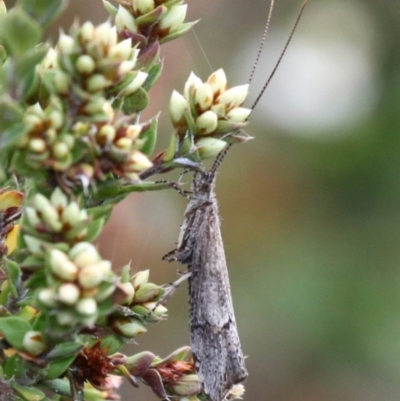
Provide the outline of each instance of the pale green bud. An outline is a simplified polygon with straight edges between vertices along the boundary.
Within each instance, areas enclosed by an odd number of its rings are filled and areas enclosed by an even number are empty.
[[[148,310],[148,311],[153,313],[155,316],[160,317],[166,316],[168,309],[164,306],[160,304],[157,305],[157,302],[147,302],[142,305]]]
[[[96,301],[92,298],[84,298],[77,302],[75,308],[77,312],[83,315],[92,315],[96,313],[97,311],[97,305]]]
[[[227,79],[223,69],[219,69],[210,75],[208,79],[207,78],[207,82],[211,87],[214,94],[215,95],[217,95],[225,91],[227,87]]]
[[[33,114],[26,114],[24,117],[24,122],[29,128],[29,130],[31,130],[35,129],[35,127],[43,123],[43,121],[41,117],[37,115]]]
[[[213,97],[214,95],[211,87],[208,83],[204,83],[195,89],[194,94],[194,102],[197,107],[202,111],[208,110],[211,106],[213,102]]]
[[[58,93],[63,94],[67,94],[69,91],[69,85],[70,81],[68,75],[62,71],[58,70],[55,71],[54,82],[54,86]]]
[[[139,136],[142,131],[142,125],[138,124],[132,124],[128,126],[125,133],[125,137],[128,137],[132,139],[132,140],[136,140]]]
[[[121,91],[121,95],[123,96],[127,96],[133,93],[139,89],[143,85],[146,80],[148,76],[148,74],[142,71],[139,71],[134,79]]]
[[[57,211],[54,207],[46,197],[39,193],[34,196],[33,203],[36,210],[40,212],[44,221],[50,228],[52,230],[56,232],[60,231],[62,227],[62,223],[59,220],[59,216]]]
[[[139,334],[147,332],[147,330],[144,325],[137,320],[137,319],[125,317],[122,317],[115,320],[112,326],[115,331],[125,337],[132,338]]]
[[[74,263],[69,260],[67,255],[61,251],[56,249],[52,249],[50,253],[50,265],[51,269],[55,275],[62,279],[66,281],[72,281],[76,280],[78,273],[78,267]]]
[[[41,221],[38,216],[36,211],[37,210],[32,207],[26,207],[24,213],[25,211],[25,215],[28,220],[29,224],[33,227],[36,227]]]
[[[49,69],[54,68],[57,64],[57,52],[54,48],[50,48],[42,62],[42,67],[45,69]]]
[[[231,108],[239,107],[243,104],[248,94],[248,90],[249,86],[247,83],[246,85],[242,85],[231,88],[222,93],[216,100],[216,103],[223,104],[228,112]]]
[[[134,288],[136,289],[141,285],[147,283],[149,278],[149,270],[143,270],[145,271],[140,271],[135,274],[131,279],[131,282]]]
[[[71,259],[75,262],[77,266],[81,268],[87,265],[93,264],[101,260],[100,256],[95,246],[90,243],[86,242],[81,242],[70,248],[69,255]]]
[[[87,88],[89,92],[95,92],[100,91],[110,86],[112,83],[111,81],[106,79],[104,75],[100,74],[96,74],[92,76],[87,80]]]
[[[52,128],[56,130],[62,127],[64,121],[63,114],[58,110],[52,110],[48,117],[48,118],[51,122],[51,124]]]
[[[76,322],[76,318],[73,313],[72,313],[68,311],[57,311],[56,316],[57,322],[62,326],[71,326],[75,324]]]
[[[44,340],[42,333],[38,331],[28,331],[24,336],[23,340],[23,344],[22,344],[25,350],[30,354],[34,356],[38,356],[39,355],[45,351],[47,347]]]
[[[183,375],[175,381],[171,388],[174,395],[179,396],[186,396],[195,395],[201,392],[203,386],[197,374],[186,374],[188,375]]]
[[[63,53],[68,54],[70,54],[74,49],[75,43],[74,39],[70,36],[65,34],[66,33],[61,33],[57,46],[57,49]]]
[[[104,259],[96,263],[96,265],[100,273],[101,271],[104,276],[105,276],[109,274],[112,270],[112,265],[110,261]]]
[[[132,303],[135,293],[135,291],[132,284],[129,282],[125,282],[127,283],[120,283],[119,286],[126,294],[126,298],[120,303],[123,305],[128,305]]]
[[[132,39],[128,38],[116,44],[109,49],[108,56],[111,58],[118,60],[127,60],[131,57],[132,47]]]
[[[121,32],[126,27],[129,31],[134,33],[137,32],[137,26],[135,20],[133,16],[127,9],[120,5],[118,9],[118,11],[115,17],[115,24],[117,28],[118,32]]]
[[[196,146],[202,159],[212,158],[217,156],[225,147],[227,144],[223,141],[218,139],[206,137],[202,138],[196,142]]]
[[[57,133],[56,129],[52,128],[48,128],[45,132],[45,136],[46,140],[49,144],[53,143],[57,137]]]
[[[226,114],[226,116],[230,122],[245,122],[249,116],[252,111],[251,109],[240,107],[236,107],[232,109]]]
[[[64,223],[69,223],[72,227],[81,222],[82,220],[82,216],[81,211],[78,204],[74,201],[73,201],[69,203],[67,207],[65,207],[62,213],[61,218]]]
[[[134,69],[136,63],[134,61],[130,61],[126,60],[122,62],[121,62],[118,68],[118,74],[121,76],[125,76],[126,74]]]
[[[132,148],[133,140],[130,138],[124,137],[120,137],[115,143],[115,144],[119,149],[124,150],[129,150]]]
[[[0,16],[5,16],[7,13],[7,9],[5,4],[3,0],[1,0],[0,3]]]
[[[70,283],[65,283],[60,286],[58,290],[58,300],[63,303],[69,305],[74,305],[78,300],[80,296],[80,291],[78,287],[74,284]]]
[[[112,46],[116,44],[118,40],[116,27],[115,26],[111,26],[110,22],[106,22],[100,25],[95,28],[95,35],[96,41],[99,45],[104,46]]]
[[[114,126],[110,124],[104,124],[100,129],[97,135],[98,136],[100,140],[104,139],[105,143],[109,143],[113,141],[115,138],[116,134],[116,130]]]
[[[34,138],[29,141],[28,149],[36,153],[41,153],[45,152],[47,147],[46,143],[43,139],[39,138]]]
[[[135,303],[141,303],[151,301],[155,299],[160,293],[162,289],[161,288],[161,287],[153,283],[145,283],[140,285],[140,286],[136,291],[135,297],[134,300]]]
[[[58,159],[64,159],[69,153],[69,148],[65,143],[61,142],[56,142],[52,147],[53,152],[54,156]]]
[[[217,116],[221,118],[225,118],[226,113],[225,106],[222,104],[213,104],[211,108],[211,109]]]
[[[41,290],[40,290],[38,294],[38,300],[45,305],[49,307],[54,307],[56,304],[56,293],[54,289],[52,288],[45,288]]]
[[[198,126],[199,134],[202,135],[206,135],[211,133],[214,132],[217,127],[218,123],[218,116],[212,111],[206,111],[198,117],[197,116],[196,123],[197,128]]]
[[[87,55],[82,55],[77,58],[75,65],[77,70],[78,71],[82,74],[90,74],[95,70],[96,66],[95,62],[91,56]]]
[[[184,96],[188,101],[196,89],[197,88],[204,83],[200,80],[200,78],[196,76],[192,71],[191,73],[185,84],[184,89]]]
[[[185,123],[185,110],[189,108],[187,100],[181,94],[174,90],[172,93],[169,104],[169,111],[170,117],[174,126],[181,125]]]
[[[28,235],[24,235],[24,240],[30,252],[35,255],[41,255],[42,253],[42,242],[36,238]]]
[[[68,202],[68,199],[64,192],[62,191],[60,187],[56,187],[56,188],[53,192],[50,197],[50,201],[53,206],[57,209],[63,209],[67,206]]]
[[[94,28],[95,30],[93,23],[89,21],[86,21],[81,27],[79,33],[80,38],[83,43],[91,41],[94,35]]]
[[[132,5],[135,12],[136,13],[142,14],[146,14],[152,11],[154,8],[155,7],[154,0],[132,0]]]
[[[78,280],[80,285],[85,289],[90,289],[98,286],[104,278],[103,273],[98,267],[96,264],[92,264],[94,265],[88,265],[82,268],[79,273]]]
[[[141,151],[134,150],[131,154],[129,159],[125,166],[127,166],[126,171],[132,172],[138,172],[143,171],[153,165],[151,161],[149,160],[147,156],[140,152]]]
[[[170,33],[180,28],[184,21],[186,16],[187,7],[186,3],[182,5],[178,5],[172,6],[162,18],[159,24],[159,28],[163,30],[169,30]]]
[[[97,97],[92,97],[89,102],[88,102],[84,108],[85,111],[90,114],[96,114],[104,111],[103,108],[105,104],[105,99],[101,97],[99,97],[95,96]]]

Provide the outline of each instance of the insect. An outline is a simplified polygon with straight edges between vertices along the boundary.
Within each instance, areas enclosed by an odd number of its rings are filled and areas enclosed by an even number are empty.
[[[248,375],[245,364],[235,319],[227,267],[220,227],[220,222],[216,197],[214,190],[217,169],[230,148],[228,145],[217,157],[210,171],[197,171],[194,176],[192,186],[192,194],[185,212],[176,249],[165,255],[163,259],[170,261],[176,261],[188,266],[188,273],[174,283],[175,287],[188,277],[189,283],[189,322],[192,351],[197,372],[203,384],[203,390],[210,401],[221,401],[229,398],[229,393],[235,385],[244,381]],[[277,63],[273,71],[252,107],[253,111],[275,72],[288,46],[299,21],[303,10],[308,0],[303,3],[293,29]],[[265,32],[257,58],[258,61],[265,38]],[[273,5],[272,1],[266,29],[267,30]],[[250,80],[255,72],[253,67]]]

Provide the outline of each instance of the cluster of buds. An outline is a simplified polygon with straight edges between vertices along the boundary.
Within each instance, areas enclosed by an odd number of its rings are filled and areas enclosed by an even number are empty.
[[[123,291],[124,295],[121,299],[120,304],[122,307],[110,316],[111,326],[116,334],[128,338],[132,338],[139,334],[143,333],[147,331],[145,325],[151,323],[157,322],[165,318],[167,313],[167,308],[159,303],[164,293],[164,288],[153,283],[149,282],[149,271],[140,271],[130,278],[125,277],[130,273],[127,267],[122,274],[120,283],[118,288]]]
[[[20,216],[22,209],[22,202],[24,197],[21,192],[10,190],[11,191],[0,190],[0,256],[9,254],[16,248],[16,239],[19,227],[15,222]]]
[[[37,291],[37,301],[40,307],[56,311],[55,318],[58,325],[64,327],[82,324],[88,326],[93,326],[101,314],[100,308],[103,303],[108,304],[116,289],[115,276],[112,271],[110,262],[102,259],[95,247],[91,243],[81,242],[74,246],[67,253],[54,248],[47,251],[45,264],[48,287]]]
[[[36,193],[33,198],[31,206],[27,206],[25,209],[23,227],[24,234],[24,239],[29,249],[33,254],[40,255],[44,255],[46,244],[62,242],[73,245],[81,241],[87,240],[89,234],[93,234],[92,224],[97,226],[98,221],[91,223],[86,209],[81,209],[77,201],[70,200],[66,194],[57,186],[49,198],[40,193]]]
[[[14,165],[19,167],[24,166],[26,170],[32,169],[36,170],[43,167],[52,169],[56,171],[64,171],[73,163],[72,153],[75,143],[75,135],[64,131],[64,115],[60,102],[53,98],[50,104],[44,109],[37,103],[26,110],[23,120],[25,127],[25,135],[20,138],[19,145],[19,150],[14,156]]]
[[[179,37],[186,33],[196,22],[184,23],[186,15],[187,7],[183,0],[127,0],[116,0],[119,4],[118,10],[107,1],[104,2],[107,9],[111,15],[115,17],[115,22],[118,30],[123,36],[132,38],[133,42],[138,44],[140,48],[145,48],[156,41],[161,44]]]
[[[220,69],[210,75],[204,84],[193,72],[185,84],[183,96],[174,90],[171,97],[169,109],[171,118],[179,144],[179,149],[183,156],[190,156],[194,154],[200,160],[216,156],[228,143],[242,143],[251,138],[237,134],[246,124],[247,119],[252,110],[242,107],[248,93],[248,85],[237,86],[228,89],[224,70]]]
[[[136,65],[139,49],[133,47],[130,39],[119,41],[117,30],[108,21],[96,27],[90,22],[86,22],[82,26],[74,25],[71,29],[69,35],[62,34],[55,49],[51,49],[43,62],[41,74],[44,82],[51,93],[69,100],[69,107],[74,110],[75,114],[83,116],[104,115],[103,106],[106,97],[112,95],[121,97],[131,95],[141,88],[148,76],[146,72],[136,69]]]
[[[202,384],[196,372],[194,363],[190,353],[190,347],[185,346],[175,351],[166,358],[162,359],[147,351],[126,358],[123,366],[118,367],[121,373],[127,377],[134,386],[138,378],[152,388],[156,395],[162,399],[168,399],[171,397],[192,397],[202,392]]]

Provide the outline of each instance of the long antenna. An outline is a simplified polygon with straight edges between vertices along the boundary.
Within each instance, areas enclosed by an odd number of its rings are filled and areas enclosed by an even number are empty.
[[[264,93],[269,84],[276,72],[290,43],[295,32],[302,15],[303,12],[309,0],[304,0],[304,1],[297,16],[296,20],[288,39],[274,68],[263,87],[255,101],[251,107],[252,110],[254,110]]]
[[[274,5],[274,0],[271,0],[269,11],[265,28],[262,37],[257,54],[256,58],[253,65],[248,82],[249,84],[251,83],[254,76],[254,74],[258,65],[259,60],[265,43],[272,15],[272,13]]]

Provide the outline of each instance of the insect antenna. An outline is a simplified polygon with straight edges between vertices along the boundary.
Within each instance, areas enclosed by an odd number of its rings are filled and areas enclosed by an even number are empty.
[[[260,92],[255,101],[251,107],[252,110],[254,110],[264,93],[269,84],[276,72],[283,58],[296,30],[299,23],[304,10],[309,0],[304,0],[296,19],[295,23],[282,51],[272,71]],[[255,65],[253,69],[249,80],[250,82],[254,74],[259,57],[265,41],[266,31],[264,33],[256,60]],[[269,24],[269,20],[268,19],[266,29],[267,29]],[[272,7],[272,3],[270,9],[270,11]]]
[[[211,183],[214,181],[217,170],[221,164],[226,155],[229,151],[232,145],[233,144],[228,144],[217,156],[210,170],[207,174],[208,178],[208,182]]]

